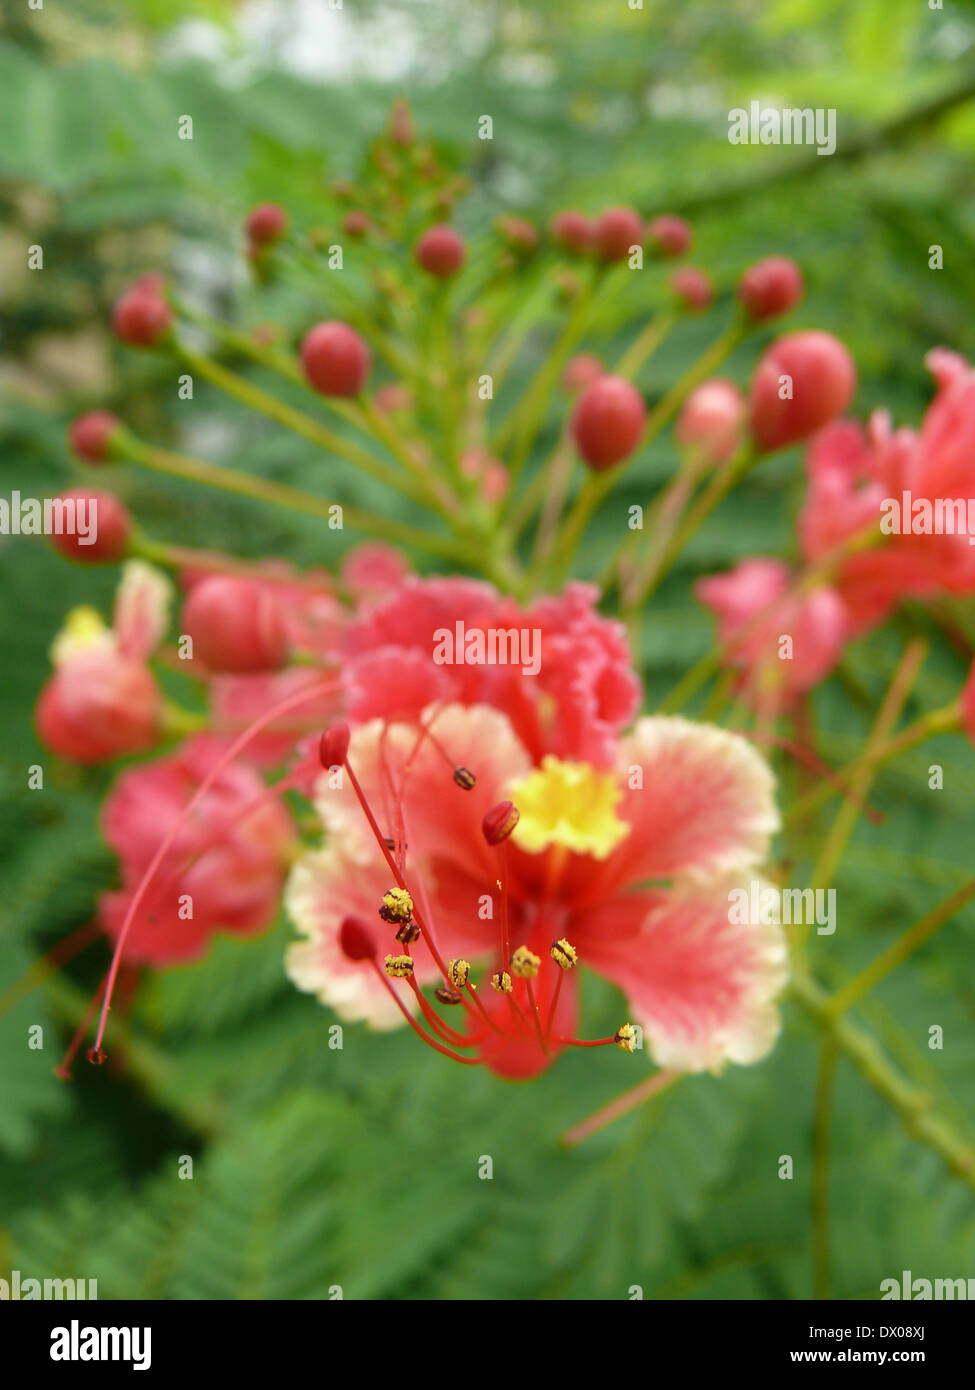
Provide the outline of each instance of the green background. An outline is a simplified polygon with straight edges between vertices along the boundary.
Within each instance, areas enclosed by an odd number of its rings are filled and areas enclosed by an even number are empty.
[[[201,392],[188,426],[165,363],[116,349],[103,329],[112,298],[133,274],[154,266],[243,319],[307,323],[310,306],[277,289],[262,299],[241,274],[237,225],[255,200],[278,199],[310,226],[329,179],[351,172],[398,92],[408,93],[418,122],[475,181],[461,220],[475,230],[506,207],[540,221],[565,202],[686,212],[698,231],[694,256],[727,292],[750,259],[781,252],[801,262],[809,288],[793,324],[839,333],[859,365],[858,414],[883,404],[898,423],[917,423],[931,392],[922,355],[938,343],[975,355],[975,102],[975,6],[900,0],[654,3],[632,13],[622,0],[483,5],[346,3],[343,20],[395,55],[401,10],[417,58],[394,82],[354,67],[330,79],[302,78],[246,48],[232,3],[47,1],[41,13],[10,3],[0,26],[1,492],[43,495],[79,480],[62,435],[77,409],[107,402],[155,441],[205,440],[237,467],[401,514],[376,488],[347,474],[323,479],[321,459]],[[635,1284],[649,1297],[797,1299],[812,1295],[810,1179],[817,1034],[792,1004],[779,1047],[761,1066],[693,1080],[568,1152],[559,1134],[647,1074],[645,1060],[608,1050],[567,1056],[542,1080],[520,1087],[454,1067],[405,1038],[346,1028],[342,1051],[328,1049],[329,1015],[282,977],[285,923],[254,943],[220,939],[203,964],[143,981],[123,1072],[79,1067],[69,1087],[51,1073],[107,960],[98,945],[0,1017],[0,1263],[29,1276],[98,1278],[100,1298],[323,1298],[338,1284],[347,1298],[625,1298]],[[47,647],[69,606],[109,603],[115,573],[74,571],[40,543],[4,538],[0,543],[1,990],[89,916],[115,869],[96,826],[110,771],[72,769],[42,755],[31,730],[31,706],[48,670]],[[831,1293],[875,1298],[882,1278],[975,1276],[975,1195],[911,1138],[859,1076],[840,1062],[829,1167]],[[842,981],[970,874],[975,756],[958,736],[924,748],[880,775],[871,799],[886,821],[860,827],[837,880],[840,930],[813,943],[813,967],[827,985]],[[966,911],[858,1011],[902,1070],[971,1141],[975,1087],[975,913]],[[649,708],[707,648],[711,625],[690,596],[690,579],[751,553],[792,553],[801,459],[795,452],[766,465],[708,524],[644,617],[642,647]],[[932,648],[906,718],[951,700],[967,673],[975,628],[969,604],[945,614],[910,614],[853,648],[816,701],[824,755],[840,764],[860,747],[910,628],[928,631]],[[337,538],[310,523],[125,471],[112,484],[156,537],[334,566]],[[753,99],[837,109],[838,154],[729,146],[726,112]],[[639,379],[651,397],[672,381],[727,317],[727,293],[712,318],[682,328]],[[221,60],[181,58],[173,26],[205,18],[225,27]],[[637,327],[641,306],[607,305],[588,344],[610,357]],[[593,573],[620,523],[612,498],[590,528],[577,572]],[[586,1031],[619,1023],[620,999],[591,976],[584,990]],[[635,475],[652,490],[677,461],[665,435]],[[793,846],[798,883],[828,819]],[[517,371],[526,377],[550,341],[544,330],[528,342]],[[752,340],[727,370],[744,384],[757,352]],[[26,245],[44,244],[44,273],[25,271]],[[488,151],[474,136],[482,112],[496,118]],[[41,761],[46,790],[27,791],[27,766]],[[194,116],[193,142],[173,137],[181,113]],[[44,1051],[25,1047],[28,1027],[45,1026]],[[928,790],[927,767],[944,765],[944,790]],[[928,246],[944,246],[945,270],[928,270]],[[926,1049],[931,1025],[944,1027],[944,1051]],[[178,1180],[179,1156],[194,1157],[194,1180]],[[287,47],[290,7],[280,3],[280,45]],[[545,429],[552,442],[565,404],[555,403]],[[778,1179],[783,1154],[794,1157],[794,1180]],[[477,1178],[482,1155],[493,1158],[493,1180]]]

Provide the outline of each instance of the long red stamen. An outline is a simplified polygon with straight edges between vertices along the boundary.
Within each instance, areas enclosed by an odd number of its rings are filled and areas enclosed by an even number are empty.
[[[379,978],[393,999],[409,1025],[424,1042],[443,1055],[462,1063],[470,1065],[480,1065],[480,1059],[467,1057],[444,1046],[426,1033],[415,1020],[393,987],[379,964],[374,959],[371,963]]]
[[[535,997],[534,990],[531,978],[526,978],[526,984],[531,1016],[542,1052],[548,1056],[548,1049],[542,1028],[538,1004]]]
[[[561,968],[557,967],[558,971],[558,976],[553,993],[547,1024],[545,1030],[545,1038],[550,1043],[552,1039],[552,1031],[563,980],[565,972]]]
[[[407,981],[416,998],[424,1017],[432,1029],[446,1041],[450,1042],[457,1046],[469,1047],[475,1045],[469,1036],[460,1033],[454,1029],[432,1009],[422,992],[414,977],[410,975]]]
[[[308,688],[285,699],[254,721],[232,744],[215,764],[163,838],[143,876],[130,903],[116,944],[107,978],[94,1047],[100,1050],[112,997],[125,944],[138,910],[159,867],[181,828],[219,777],[256,735],[283,713],[305,702],[337,691],[339,683],[332,681]]]
[[[71,1067],[84,1038],[100,997],[107,982],[109,973],[107,971],[88,1006],[82,1020],[70,1044],[60,1065],[55,1068],[55,1074],[62,1080],[67,1081],[71,1079]]]

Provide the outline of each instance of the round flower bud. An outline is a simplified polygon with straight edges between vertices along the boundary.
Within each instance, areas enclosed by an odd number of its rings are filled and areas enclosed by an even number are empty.
[[[250,241],[254,244],[262,246],[276,242],[284,236],[288,228],[289,218],[287,211],[277,203],[269,202],[257,206],[251,210],[244,222],[244,229]]]
[[[68,434],[71,450],[81,459],[89,463],[104,463],[110,458],[112,434],[119,428],[120,422],[116,416],[104,410],[94,410],[85,413],[75,419],[70,426]]]
[[[465,240],[449,224],[437,224],[427,229],[419,238],[414,249],[415,260],[427,272],[440,278],[447,278],[457,273],[465,262],[467,253]]]
[[[342,722],[331,727],[322,734],[319,743],[319,759],[322,767],[327,770],[335,766],[343,766],[347,758],[351,734],[347,723]]]
[[[112,316],[112,324],[117,337],[127,345],[141,347],[153,347],[160,343],[169,332],[172,322],[172,310],[163,295],[158,277],[145,277],[132,287],[116,302]]]
[[[750,420],[753,437],[760,450],[767,451],[780,448],[806,437],[841,414],[851,402],[856,386],[856,370],[850,354],[840,341],[828,333],[809,331],[787,335],[772,343],[759,361],[750,389]]]
[[[693,234],[690,226],[683,218],[670,214],[657,216],[649,224],[648,237],[655,250],[662,256],[675,258],[686,254],[690,249],[693,239]]]
[[[783,257],[769,257],[754,264],[743,273],[737,287],[737,297],[752,318],[758,322],[769,320],[791,311],[801,299],[804,291],[804,281],[801,271],[793,260]]]
[[[564,210],[554,215],[549,228],[552,239],[561,247],[572,254],[581,255],[591,250],[594,242],[594,225],[591,219],[581,212],[574,210]]]
[[[126,553],[132,530],[132,520],[124,504],[113,494],[98,490],[78,488],[63,491],[56,500],[61,503],[60,514],[65,529],[50,536],[54,548],[70,559],[86,562],[111,562],[119,559]]]
[[[711,278],[705,271],[691,267],[681,267],[672,273],[669,283],[674,294],[688,309],[699,311],[709,308],[714,300],[714,287]]]
[[[598,255],[606,262],[620,261],[627,258],[633,245],[642,247],[647,232],[642,219],[633,209],[619,206],[606,209],[596,220],[593,232],[593,241]]]
[[[606,369],[601,360],[593,354],[581,353],[572,358],[567,364],[563,373],[562,384],[565,391],[573,396],[606,374]]]
[[[646,420],[646,408],[642,396],[627,379],[606,375],[589,385],[579,398],[572,415],[571,432],[579,453],[588,465],[597,470],[606,469],[620,462],[633,452],[641,439]]]
[[[359,334],[348,325],[338,321],[326,321],[315,325],[305,336],[300,347],[300,358],[306,377],[313,388],[323,395],[355,398],[363,390],[371,367],[371,355],[365,342]]]
[[[228,576],[210,576],[193,587],[184,605],[182,617],[182,630],[192,638],[194,656],[213,672],[242,674],[276,669],[285,663],[288,650],[287,632],[280,610],[266,587],[249,580]]]
[[[704,382],[689,395],[683,406],[675,427],[675,437],[682,448],[693,451],[705,462],[712,464],[723,462],[733,454],[741,443],[746,412],[746,404],[742,393],[734,383],[725,379],[716,378]]]

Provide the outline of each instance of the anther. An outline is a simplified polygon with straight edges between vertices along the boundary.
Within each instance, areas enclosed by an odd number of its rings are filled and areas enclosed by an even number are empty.
[[[476,785],[476,777],[470,770],[462,766],[458,766],[453,771],[453,780],[457,786],[466,791],[472,790]]]
[[[91,1065],[102,1066],[107,1060],[107,1054],[103,1048],[92,1046],[87,1049],[86,1054],[86,1058]]]
[[[413,921],[411,920],[402,924],[397,931],[395,935],[396,940],[405,945],[409,945],[418,940],[421,934],[421,928]]]
[[[450,984],[456,989],[461,990],[467,985],[470,972],[470,964],[467,960],[458,958],[449,961],[447,965],[447,973]]]
[[[392,978],[406,978],[412,976],[414,967],[413,959],[407,955],[398,956],[387,954],[384,961],[385,973]]]
[[[462,995],[458,992],[442,986],[435,989],[435,996],[438,1001],[445,1005],[457,1005],[462,1003]]]
[[[568,970],[574,967],[578,961],[578,956],[575,949],[568,940],[562,938],[553,943],[551,950],[551,957],[561,969]]]
[[[408,923],[413,913],[413,901],[409,892],[404,888],[395,887],[388,890],[383,896],[382,904],[379,909],[379,915],[385,921],[392,924]]]
[[[344,765],[348,754],[350,739],[350,730],[348,724],[341,723],[331,727],[322,734],[319,743],[319,759],[323,768],[327,770],[332,767]]]
[[[614,1036],[614,1040],[617,1046],[623,1050],[631,1053],[636,1050],[636,1041],[637,1035],[636,1030],[631,1023],[626,1023],[619,1028]]]
[[[492,987],[497,992],[501,994],[511,994],[513,986],[510,974],[505,971],[500,971],[492,975],[490,981]]]
[[[489,845],[496,846],[508,838],[516,827],[520,818],[520,813],[511,801],[501,801],[494,806],[483,816],[482,827],[483,833]]]
[[[512,954],[510,964],[512,973],[519,978],[531,979],[537,975],[540,967],[540,958],[523,945],[517,948]]]

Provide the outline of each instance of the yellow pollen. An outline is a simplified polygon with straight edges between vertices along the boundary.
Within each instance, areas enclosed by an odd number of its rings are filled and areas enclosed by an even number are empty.
[[[497,993],[508,994],[512,993],[512,985],[511,976],[506,972],[497,972],[491,976],[490,983]]]
[[[85,605],[70,610],[61,629],[56,636],[50,649],[50,654],[53,664],[59,665],[81,652],[94,650],[100,647],[110,650],[115,646],[115,637],[98,612],[93,607]]]
[[[590,854],[597,859],[605,859],[628,833],[629,827],[616,814],[615,808],[621,796],[621,789],[612,773],[601,772],[587,764],[563,761],[547,754],[540,765],[509,790],[522,815],[511,837],[520,848],[530,853],[539,853],[554,845],[574,852]]]
[[[448,977],[451,985],[456,989],[463,989],[469,980],[470,964],[466,959],[458,958],[449,961],[447,967]]]
[[[577,964],[578,955],[575,949],[567,939],[561,938],[552,945],[550,952],[552,959],[564,970],[572,969]]]
[[[395,956],[390,954],[385,956],[385,970],[387,975],[394,978],[405,978],[411,976],[413,972],[413,960],[409,955]]]
[[[413,910],[413,901],[409,892],[405,889],[395,887],[390,889],[383,895],[382,906],[379,914],[388,922],[406,923],[410,920]]]
[[[540,965],[540,958],[529,950],[526,946],[520,946],[513,953],[511,959],[511,972],[516,976],[522,978],[534,978],[538,973]]]
[[[636,1031],[632,1024],[626,1023],[616,1031],[614,1039],[618,1047],[627,1052],[632,1053],[636,1048]]]

